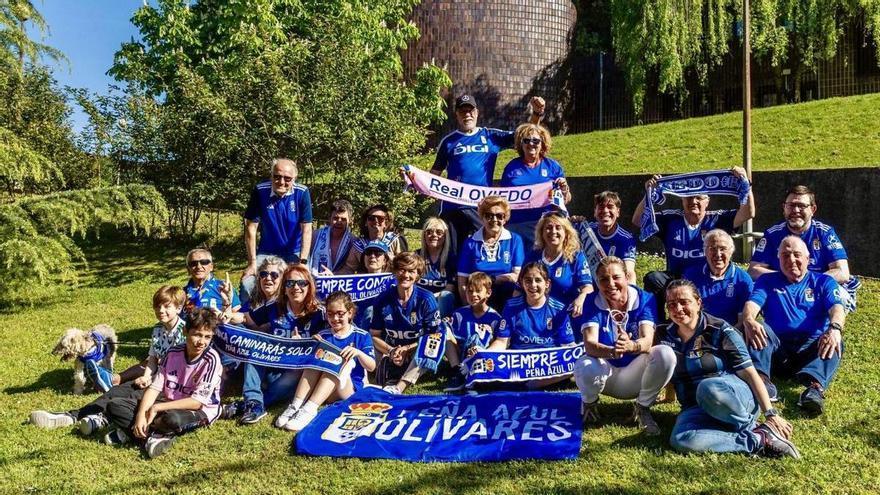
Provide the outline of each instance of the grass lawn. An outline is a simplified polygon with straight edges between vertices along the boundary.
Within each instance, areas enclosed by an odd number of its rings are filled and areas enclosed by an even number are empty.
[[[616,175],[658,173],[666,174],[726,167],[742,164],[742,113],[737,112],[713,116],[619,129],[554,137],[550,155],[562,164],[568,176]],[[752,114],[753,171],[792,169],[837,168],[880,165],[880,93],[842,98],[835,98],[799,104],[755,109]],[[516,155],[508,149],[499,156],[495,177],[500,177],[505,164]],[[421,167],[428,168],[433,164],[434,155],[430,154],[414,161]]]
[[[79,285],[54,302],[0,315],[0,493],[361,493],[646,493],[875,493],[880,485],[880,363],[874,346],[876,321],[880,321],[880,281],[868,280],[863,288],[859,312],[849,318],[846,333],[847,352],[841,372],[828,395],[828,414],[815,420],[802,417],[794,405],[801,389],[781,381],[781,410],[795,425],[795,439],[803,455],[802,461],[754,459],[739,455],[682,456],[668,449],[668,437],[678,405],[660,405],[657,415],[665,436],[646,440],[622,421],[630,410],[629,404],[604,399],[601,411],[609,423],[585,432],[580,458],[571,462],[516,462],[485,464],[411,464],[402,462],[300,457],[291,452],[291,434],[270,427],[277,408],[259,425],[244,428],[226,420],[182,438],[168,454],[151,462],[133,448],[111,448],[66,429],[49,431],[22,424],[30,410],[44,408],[59,410],[78,407],[95,396],[71,395],[71,366],[49,354],[64,327],[88,328],[101,321],[113,325],[126,345],[121,347],[117,365],[121,370],[145,355],[153,318],[149,298],[160,283],[185,281],[181,261],[187,249],[158,242],[111,241],[105,237],[102,246],[86,246],[90,264]],[[216,265],[237,277],[239,250],[217,250]],[[418,392],[437,393],[442,387],[439,382],[427,379]],[[658,266],[657,258],[642,258],[639,269]]]

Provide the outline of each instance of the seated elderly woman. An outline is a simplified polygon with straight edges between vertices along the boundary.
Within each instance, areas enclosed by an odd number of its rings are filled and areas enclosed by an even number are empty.
[[[209,309],[220,315],[222,321],[229,321],[234,313],[240,309],[241,304],[237,293],[228,280],[222,281],[214,277],[213,271],[214,267],[212,253],[203,247],[190,250],[186,257],[187,268],[190,279],[184,288],[187,298],[185,312],[190,312],[194,309],[204,307]],[[228,307],[224,302],[224,291],[228,294]]]
[[[467,277],[472,273],[480,271],[490,276],[493,282],[492,293],[489,303],[495,310],[500,310],[512,295],[515,289],[518,276],[524,260],[524,249],[522,240],[519,235],[512,233],[503,227],[510,217],[510,207],[506,200],[498,196],[488,196],[482,200],[478,206],[478,212],[483,223],[481,228],[466,240],[458,256],[457,272],[458,280],[458,288],[461,300],[467,300],[465,292]]]
[[[766,388],[754,366],[745,343],[740,333],[724,321],[704,312],[699,292],[691,281],[680,279],[670,283],[666,289],[666,308],[673,323],[659,326],[657,342],[672,348],[678,361],[672,379],[682,409],[673,428],[670,443],[673,448],[682,452],[737,452],[772,457],[801,457],[791,439],[792,427],[771,404]],[[756,426],[759,409],[764,413],[765,423]]]
[[[264,258],[257,269],[258,282],[251,292],[247,301],[241,305],[239,312],[233,314],[230,319],[230,323],[237,324],[243,323],[251,328],[256,327],[250,314],[267,305],[274,304],[282,290],[282,277],[287,268],[287,263],[280,257],[269,255]],[[226,305],[229,297],[228,291],[225,290],[223,300]]]
[[[417,284],[432,293],[437,300],[439,310],[442,318],[450,317],[456,306],[456,262],[454,254],[450,251],[451,241],[448,227],[444,221],[436,217],[430,217],[424,223],[422,229],[422,247],[415,252],[425,260],[426,271]]]
[[[510,299],[502,311],[502,319],[499,324],[494,339],[489,347],[490,350],[519,349],[536,349],[574,345],[575,339],[568,315],[563,304],[549,296],[551,284],[545,265],[538,262],[530,262],[525,265],[520,273],[518,282],[524,294]],[[561,381],[568,380],[569,376],[526,381],[527,388],[541,388]]]
[[[360,237],[354,241],[344,267],[334,272],[338,275],[355,273],[362,253],[368,244],[375,242],[381,242],[387,246],[391,258],[400,253],[408,250],[406,240],[397,230],[395,226],[393,213],[384,204],[376,204],[365,210],[360,220]]]
[[[583,397],[582,411],[585,422],[594,423],[600,419],[597,409],[600,394],[620,399],[635,400],[632,418],[647,435],[658,435],[660,430],[650,411],[660,392],[671,378],[675,364],[675,355],[668,346],[653,346],[656,317],[656,304],[652,295],[628,283],[626,265],[620,258],[609,256],[602,259],[597,270],[598,292],[587,297],[583,316],[575,321],[575,331],[581,331],[584,337],[585,354],[576,362],[574,376]]]
[[[581,248],[577,233],[569,220],[562,213],[553,211],[545,214],[538,222],[535,234],[535,250],[527,255],[526,260],[539,262],[545,265],[549,274],[551,283],[550,296],[559,301],[570,311],[572,317],[577,317],[581,315],[585,299],[593,290],[593,283],[589,265]]]
[[[514,148],[520,156],[510,161],[505,167],[500,182],[500,186],[523,186],[534,185],[552,181],[556,183],[563,196],[565,205],[571,201],[571,195],[562,166],[555,160],[546,156],[551,148],[551,139],[549,131],[542,126],[535,124],[522,124],[515,130]],[[542,208],[522,209],[515,210],[511,215],[509,229],[518,234],[523,238],[525,245],[531,246],[534,241],[536,223],[544,212],[553,210],[553,205]]]
[[[275,302],[252,311],[246,317],[246,323],[249,327],[284,338],[306,338],[314,335],[326,327],[324,315],[316,294],[315,283],[308,268],[304,265],[290,265],[283,273],[281,284],[282,288]],[[254,424],[266,416],[266,407],[274,403],[291,399],[297,383],[301,375],[301,370],[290,370],[278,369],[247,363],[244,368],[242,416],[239,420],[239,424]],[[280,427],[288,422],[289,418],[279,418],[275,425]]]
[[[753,288],[753,281],[746,271],[731,262],[735,249],[734,241],[728,233],[720,229],[714,229],[705,234],[704,241],[705,264],[688,268],[683,274],[683,278],[692,281],[699,291],[703,302],[705,312],[717,317],[736,327],[741,327],[743,308]]]

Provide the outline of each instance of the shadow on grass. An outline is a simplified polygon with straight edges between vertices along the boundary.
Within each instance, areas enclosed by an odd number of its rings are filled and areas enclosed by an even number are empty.
[[[73,365],[68,368],[55,369],[44,372],[33,384],[5,388],[3,391],[8,394],[15,394],[30,393],[50,389],[60,393],[71,392],[73,385]]]
[[[203,486],[207,480],[217,476],[220,472],[230,472],[240,475],[248,471],[264,468],[261,464],[249,460],[229,463],[219,466],[185,472],[180,474],[169,480],[152,480],[149,487],[150,491],[162,493],[163,492],[174,493],[186,489],[191,490],[195,487]],[[143,480],[120,483],[108,486],[104,482],[103,490],[93,492],[103,494],[113,494],[130,491],[147,492]]]
[[[148,326],[124,331],[118,334],[119,344],[117,350],[117,357],[129,357],[138,360],[144,359],[147,355],[152,334],[152,326]]]

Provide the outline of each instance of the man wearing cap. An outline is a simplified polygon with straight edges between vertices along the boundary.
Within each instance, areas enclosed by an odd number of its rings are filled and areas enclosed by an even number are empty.
[[[481,186],[491,186],[497,157],[501,150],[511,148],[514,143],[514,132],[490,128],[477,127],[478,110],[476,101],[473,96],[465,94],[458,97],[455,102],[455,114],[458,125],[458,129],[445,136],[440,143],[431,173],[440,176],[445,169],[449,179],[467,184]],[[482,222],[475,208],[441,201],[439,215],[449,227],[454,252],[461,245],[467,237],[480,228]],[[529,102],[531,112],[530,123],[539,124],[544,114],[545,102],[543,98],[535,96]]]
[[[243,301],[247,299],[256,282],[255,275],[256,269],[265,257],[271,255],[277,256],[289,263],[297,263],[301,260],[306,261],[309,256],[312,238],[312,208],[309,190],[305,185],[295,183],[298,171],[295,161],[285,158],[278,158],[273,161],[270,174],[270,180],[259,183],[254,187],[244,214],[246,222],[244,238],[248,262],[241,279],[241,294]],[[260,232],[259,246],[257,242],[257,232],[258,228]]]

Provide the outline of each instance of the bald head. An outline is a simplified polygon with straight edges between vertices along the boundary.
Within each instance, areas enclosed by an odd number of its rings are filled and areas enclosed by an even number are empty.
[[[780,269],[790,282],[796,282],[802,280],[807,272],[810,257],[807,246],[801,238],[797,236],[791,235],[784,238],[780,244],[778,254],[780,265]]]

